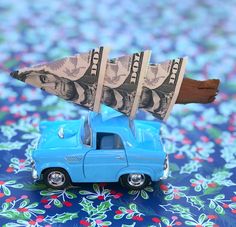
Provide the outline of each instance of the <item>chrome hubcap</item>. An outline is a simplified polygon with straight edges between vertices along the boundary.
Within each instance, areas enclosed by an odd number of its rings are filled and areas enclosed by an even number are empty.
[[[129,174],[128,177],[128,182],[131,186],[138,187],[143,185],[145,181],[145,175],[143,174]]]
[[[65,175],[59,171],[52,171],[48,176],[48,181],[50,185],[55,186],[62,186],[65,182]]]

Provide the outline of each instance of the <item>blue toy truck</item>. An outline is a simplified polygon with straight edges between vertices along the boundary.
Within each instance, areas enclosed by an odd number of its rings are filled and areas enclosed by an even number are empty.
[[[87,117],[76,120],[52,122],[42,122],[40,126],[41,136],[37,146],[32,155],[33,161],[32,175],[35,180],[43,179],[47,186],[56,189],[63,189],[69,186],[73,183],[84,182],[116,182],[120,181],[122,185],[130,189],[139,190],[144,188],[152,181],[156,181],[167,178],[169,169],[168,157],[163,148],[160,137],[160,122],[151,122],[139,120],[130,120],[125,116],[115,111],[108,108],[103,108],[103,112],[99,114],[91,112]]]

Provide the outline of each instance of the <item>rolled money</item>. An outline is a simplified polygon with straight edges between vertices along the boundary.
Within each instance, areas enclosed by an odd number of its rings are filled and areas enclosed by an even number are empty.
[[[142,52],[130,55],[121,57],[108,61],[105,75],[104,82],[102,100],[103,104],[111,107],[123,113],[131,118],[133,118],[136,112],[141,94],[143,81],[146,74],[150,56],[151,52],[149,51]]]
[[[102,92],[103,82],[105,74],[106,65],[108,58],[109,48],[100,47],[92,50],[87,53],[83,53],[78,55],[72,56],[51,62],[21,69],[10,74],[15,78],[34,86],[38,87],[65,100],[73,102],[91,110],[98,112],[100,107]]]
[[[187,57],[184,57],[166,61],[160,64],[153,64],[148,66],[146,77],[144,79],[144,85],[142,91],[141,97],[139,103],[139,108],[140,108],[153,114],[153,116],[161,120],[166,120],[168,117],[176,101],[183,78],[187,62]]]

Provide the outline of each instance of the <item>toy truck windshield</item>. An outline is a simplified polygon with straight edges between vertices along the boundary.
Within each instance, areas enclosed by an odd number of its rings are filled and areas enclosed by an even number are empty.
[[[92,133],[91,128],[89,122],[89,117],[87,117],[84,122],[83,131],[83,133],[81,133],[81,139],[84,145],[91,146],[92,138]]]

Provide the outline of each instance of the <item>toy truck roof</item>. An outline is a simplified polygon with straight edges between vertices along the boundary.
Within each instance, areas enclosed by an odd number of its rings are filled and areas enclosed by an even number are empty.
[[[104,105],[102,105],[100,113],[90,112],[89,116],[89,120],[91,125],[92,130],[98,132],[126,132],[131,130],[132,132],[134,125],[135,125],[141,128],[143,128],[143,126],[152,128],[156,128],[158,132],[161,126],[161,122],[157,121],[152,121],[152,122],[144,120],[132,120],[128,117],[125,115],[111,108]]]
[[[113,132],[120,131],[130,128],[130,119],[126,116],[116,111],[109,107],[103,105],[101,111],[101,113],[90,112],[89,117],[90,124],[92,128],[93,131],[101,132],[105,132],[105,131],[109,132]]]

